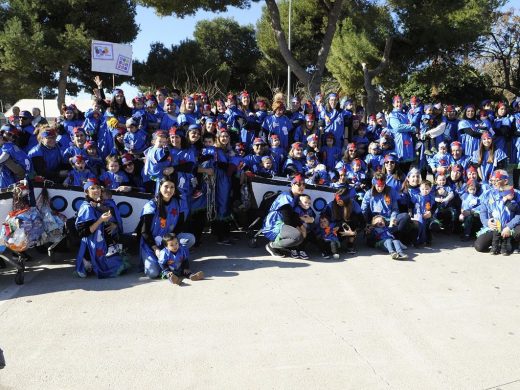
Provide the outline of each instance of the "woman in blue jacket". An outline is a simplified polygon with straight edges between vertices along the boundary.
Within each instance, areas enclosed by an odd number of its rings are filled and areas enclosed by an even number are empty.
[[[355,199],[355,193],[354,189],[342,188],[337,191],[333,200],[327,204],[322,214],[326,216],[333,225],[339,227],[338,236],[342,246],[349,254],[354,254],[357,252],[355,248],[355,242],[358,232],[364,228],[364,221],[360,206]]]
[[[99,278],[108,278],[117,276],[127,269],[128,267],[120,255],[122,247],[118,243],[116,238],[118,232],[122,231],[121,221],[116,212],[111,210],[110,206],[102,200],[102,189],[97,179],[92,178],[87,180],[84,185],[85,195],[85,200],[80,206],[75,224],[76,228],[81,239],[81,243],[76,260],[76,275],[82,278],[87,277],[88,273],[93,273]]]
[[[176,233],[182,245],[190,247],[195,243],[195,237],[191,234],[182,232],[184,217],[181,208],[180,200],[176,190],[175,183],[168,177],[164,177],[160,182],[158,195],[144,206],[141,216],[140,224],[141,228],[140,253],[141,259],[141,267],[144,267],[144,274],[150,278],[157,278],[160,274],[161,270],[158,259],[162,244],[162,237],[167,233]]]
[[[476,113],[474,105],[468,105],[464,107],[462,119],[459,122],[458,126],[460,141],[462,144],[465,156],[472,156],[475,151],[477,150],[480,143],[480,139],[482,134],[479,127],[479,122],[476,118]]]
[[[399,213],[398,202],[398,195],[396,191],[386,184],[386,179],[384,174],[380,173],[374,175],[372,188],[365,193],[361,207],[366,222],[369,223],[375,215],[381,215],[387,220],[397,238],[405,243],[415,242],[416,234],[413,223],[408,213]]]
[[[344,146],[345,132],[345,124],[343,112],[339,108],[338,101],[338,97],[336,93],[332,93],[327,96],[324,108],[321,110],[320,114],[319,119],[324,122],[324,134],[333,133],[335,140],[335,144],[342,148]],[[325,144],[325,138],[323,138],[322,143]]]
[[[396,155],[399,157],[401,167],[404,171],[408,171],[412,163],[415,159],[415,153],[413,137],[417,130],[417,128],[411,124],[409,118],[403,111],[403,107],[402,98],[399,96],[394,96],[393,101],[393,110],[390,114],[388,120],[388,128],[394,137]]]

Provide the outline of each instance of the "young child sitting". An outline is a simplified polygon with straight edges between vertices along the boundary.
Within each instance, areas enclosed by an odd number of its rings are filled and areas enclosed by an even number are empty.
[[[318,246],[322,252],[322,257],[328,260],[331,256],[335,259],[339,259],[339,250],[341,245],[338,237],[338,233],[339,227],[335,226],[329,219],[326,215],[322,214],[319,220],[319,226],[317,229],[317,234],[316,241]]]
[[[403,260],[409,258],[403,251],[407,248],[402,244],[400,240],[396,239],[392,233],[390,228],[386,225],[384,217],[380,215],[377,215],[372,218],[371,224],[373,237],[376,242],[376,248],[386,248],[392,259],[397,260]]]
[[[474,221],[478,221],[479,216],[480,198],[477,194],[478,188],[477,190],[478,182],[472,179],[468,181],[465,187],[465,191],[462,196],[461,213],[460,211],[459,220],[462,224],[463,229],[463,233],[462,240],[466,241],[470,240],[472,233]]]
[[[414,204],[414,220],[419,221],[419,232],[416,244],[424,244],[431,245],[432,239],[432,232],[438,232],[440,229],[440,222],[434,218],[434,216],[436,205],[434,195],[431,193],[432,185],[430,181],[426,180],[420,184],[420,192],[415,196],[411,198]]]
[[[162,240],[163,248],[160,252],[158,259],[159,264],[162,270],[162,277],[177,285],[181,285],[184,278],[188,278],[193,281],[197,281],[204,278],[204,273],[201,271],[194,273],[190,270],[189,257],[189,249],[185,246],[181,245],[176,235],[172,233],[167,233]]]
[[[94,174],[87,168],[86,169],[87,162],[84,156],[80,155],[77,155],[71,158],[72,169],[63,183],[66,186],[81,186],[90,178],[95,178]]]

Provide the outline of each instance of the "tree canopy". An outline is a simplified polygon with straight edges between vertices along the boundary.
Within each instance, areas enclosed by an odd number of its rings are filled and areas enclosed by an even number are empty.
[[[75,94],[87,85],[91,84],[92,75],[90,69],[90,41],[94,39],[123,43],[134,41],[139,29],[135,22],[135,3],[131,0],[50,0],[46,1],[26,0],[8,0],[0,10],[0,19],[4,21],[0,37],[0,70],[10,81],[26,88],[11,90],[13,98],[35,94],[41,87],[58,88],[58,104],[64,101],[65,93]]]
[[[199,10],[215,12],[225,12],[229,7],[246,8],[250,7],[251,3],[261,1],[259,0],[188,0],[138,0],[138,3],[147,6],[152,7],[161,15],[165,16],[174,14],[178,17],[182,18],[186,16],[195,14]]]
[[[240,26],[234,19],[224,18],[217,18],[210,21],[206,20],[199,21],[196,25],[194,35],[195,40],[187,40],[167,48],[158,42],[151,46],[151,50],[146,61],[134,63],[134,83],[146,89],[162,86],[176,87],[184,90],[190,85],[206,89],[211,85],[216,85],[225,92],[242,88],[248,88],[257,89],[256,64],[261,54],[256,44],[254,26]]]

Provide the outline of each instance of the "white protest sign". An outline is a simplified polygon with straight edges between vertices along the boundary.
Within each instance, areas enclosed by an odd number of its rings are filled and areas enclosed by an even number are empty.
[[[132,76],[132,45],[125,45],[109,42],[93,40],[91,48],[92,67],[91,68],[93,72],[100,72],[116,74],[128,76]]]

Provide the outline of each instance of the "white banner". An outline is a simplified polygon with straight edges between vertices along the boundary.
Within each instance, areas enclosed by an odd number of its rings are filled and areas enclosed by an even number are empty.
[[[124,45],[110,42],[98,41],[93,40],[91,48],[92,66],[92,72],[100,72],[116,74],[128,76],[132,76],[132,45]]]

